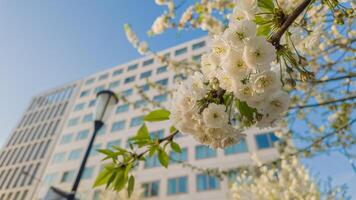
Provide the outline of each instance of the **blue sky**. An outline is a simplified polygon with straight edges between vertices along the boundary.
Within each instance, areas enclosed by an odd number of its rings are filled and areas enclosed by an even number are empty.
[[[32,96],[42,91],[82,77],[129,61],[139,56],[127,41],[122,27],[124,23],[130,23],[136,31],[139,37],[148,41],[153,50],[159,50],[170,47],[185,41],[204,35],[205,33],[198,31],[186,31],[179,34],[172,30],[158,37],[148,38],[145,34],[154,20],[164,9],[155,5],[153,0],[148,1],[138,0],[107,0],[103,1],[69,0],[54,1],[32,0],[13,0],[9,1],[0,1],[0,89],[2,93],[0,100],[0,143],[1,147],[16,124]],[[336,154],[332,154],[311,160],[305,162],[312,172],[322,178],[332,176],[336,184],[349,183],[350,188],[356,188],[356,177],[347,161]]]

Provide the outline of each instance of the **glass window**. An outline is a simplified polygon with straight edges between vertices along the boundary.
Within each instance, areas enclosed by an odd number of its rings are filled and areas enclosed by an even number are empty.
[[[99,76],[99,81],[102,80],[103,80],[107,79],[109,74],[104,74]]]
[[[115,70],[113,73],[113,76],[117,76],[123,73],[123,69],[117,69],[119,70]]]
[[[143,123],[143,120],[144,116],[140,116],[132,118],[130,123],[130,127],[134,127],[139,126]]]
[[[147,71],[140,74],[140,79],[142,79],[150,77],[152,73],[152,71]]]
[[[70,170],[72,171],[67,171],[63,173],[61,180],[62,184],[64,182],[70,182],[74,180],[75,172],[74,170]]]
[[[182,74],[176,74],[174,77],[174,82],[177,82],[182,81],[188,78],[184,75]]]
[[[128,66],[127,71],[132,71],[136,69],[137,69],[138,65],[139,64],[135,64]]]
[[[52,159],[52,164],[57,164],[63,162],[65,157],[65,152],[61,152],[59,153],[55,153]]]
[[[75,149],[71,151],[69,155],[68,160],[76,160],[80,158],[82,153],[82,149],[80,147],[79,149]]]
[[[179,49],[175,51],[175,56],[178,56],[183,54],[187,52],[187,48],[185,47],[180,49]]]
[[[199,63],[201,60],[201,58],[202,54],[198,54],[200,55],[196,55],[192,56],[192,60],[195,62]]]
[[[208,147],[208,146],[203,145],[199,145],[195,147],[195,156],[197,160],[199,159],[203,159],[215,157],[217,156],[216,150]]]
[[[97,135],[104,135],[106,132],[107,127],[106,124],[104,124],[97,133]]]
[[[127,84],[135,81],[135,76],[132,76],[125,78],[124,83]]]
[[[80,97],[85,97],[89,95],[90,93],[90,91],[89,90],[85,90],[80,93]]]
[[[105,90],[105,86],[104,85],[100,85],[102,86],[99,86],[94,89],[94,93],[96,94],[104,90]]]
[[[101,149],[102,144],[94,144],[91,150],[90,151],[90,156],[95,156],[99,155],[99,154],[98,150]]]
[[[241,140],[237,143],[228,147],[227,146],[224,150],[225,155],[237,154],[238,153],[248,152],[247,143],[246,145],[246,141],[247,140],[243,139]]]
[[[107,143],[107,149],[113,149],[113,146],[120,146],[121,142],[120,140],[114,140]]]
[[[116,114],[126,112],[129,110],[129,105],[127,102],[126,104],[120,105],[118,106],[116,110]]]
[[[163,86],[167,86],[168,84],[168,78],[167,78],[160,80],[156,81],[156,84]]]
[[[159,181],[153,181],[155,182],[151,182],[142,184],[142,186],[144,190],[144,197],[154,197],[159,195]]]
[[[60,144],[66,144],[71,142],[73,137],[73,134],[67,134],[63,135],[60,141]]]
[[[133,89],[131,88],[132,89],[128,89],[124,91],[122,91],[121,95],[125,97],[131,96],[133,93]]]
[[[82,140],[87,138],[89,134],[89,130],[87,129],[85,130],[79,131],[76,137],[77,142],[78,140]]]
[[[167,94],[160,94],[162,95],[158,95],[154,96],[153,101],[158,102],[156,103],[161,103],[166,101],[167,99]]]
[[[147,60],[143,62],[143,66],[146,66],[152,64],[154,61],[154,59],[151,59]]]
[[[109,84],[109,89],[113,89],[119,86],[120,85],[120,81],[118,80],[119,81],[115,81]]]
[[[101,191],[100,190],[96,190],[95,192],[94,190],[93,196],[93,200],[100,200],[101,198]]]
[[[194,50],[204,47],[206,45],[205,41],[201,41],[201,42],[196,43],[192,45],[192,49]]]
[[[96,168],[92,167],[85,167],[85,168],[82,175],[81,179],[91,179],[93,175],[94,169]]]
[[[149,84],[145,84],[141,86],[139,86],[139,89],[143,91],[144,93],[144,91],[148,91],[150,87]]]
[[[158,159],[158,156],[156,155],[154,155],[150,157],[149,156],[147,157],[144,163],[144,168],[149,168],[160,167],[161,165]]]
[[[82,120],[82,123],[86,123],[94,121],[93,120],[93,114],[88,114],[84,116]]]
[[[124,120],[120,121],[118,121],[113,123],[112,125],[111,132],[114,132],[125,129],[125,125],[126,121]]]
[[[145,106],[146,104],[147,106],[147,102],[145,100],[141,99],[142,100],[137,100],[134,104],[134,108],[137,109]]]
[[[186,193],[188,192],[187,184],[188,180],[188,177],[186,176],[182,176],[184,177],[172,178],[168,179],[168,189],[167,191],[168,195],[172,195]]]
[[[170,154],[169,155],[171,160],[170,161],[171,164],[173,164],[181,162],[188,161],[187,150],[187,148],[182,148],[181,151],[181,153],[178,153],[174,151],[170,151]]]
[[[159,129],[161,130],[154,131],[150,133],[151,140],[152,139],[162,139],[164,136],[164,129]]]
[[[91,107],[95,106],[96,102],[96,99],[92,100],[89,102],[88,108],[89,107]]]
[[[94,83],[95,79],[93,78],[89,79],[85,82],[85,85],[89,85],[93,83]]]
[[[197,177],[197,191],[203,191],[219,189],[220,188],[220,184],[219,180],[215,177],[204,174],[198,174]]]
[[[57,173],[50,173],[52,174],[47,174],[44,179],[43,182],[45,186],[49,186],[53,184],[54,183],[56,178],[57,178]]]
[[[78,111],[82,110],[85,106],[85,103],[78,103],[80,104],[76,104],[74,108],[74,111]]]
[[[69,127],[77,125],[79,122],[79,117],[75,118],[73,118],[68,121],[68,125]]]
[[[267,133],[263,134],[260,134],[255,136],[255,138],[257,145],[258,149],[263,149],[270,148],[274,147],[274,142],[278,141],[278,139],[275,135],[274,133]]]
[[[158,68],[157,67],[156,73],[158,74],[163,73],[167,71],[167,66],[163,66]]]

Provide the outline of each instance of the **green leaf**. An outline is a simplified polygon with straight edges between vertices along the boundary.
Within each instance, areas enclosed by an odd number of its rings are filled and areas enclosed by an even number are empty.
[[[170,115],[170,112],[168,110],[160,109],[158,110],[156,110],[151,112],[147,114],[144,118],[145,121],[153,122],[160,121],[168,120]]]
[[[128,182],[128,190],[127,188],[129,198],[130,198],[134,189],[135,181],[135,179],[133,175],[131,175]]]
[[[263,10],[268,11],[272,13],[274,12],[274,5],[273,0],[258,0],[258,7]]]
[[[165,151],[161,149],[159,149],[158,154],[158,158],[159,160],[163,167],[164,166],[166,168],[168,167],[169,161],[169,157]]]
[[[170,144],[171,144],[171,146],[172,150],[178,153],[181,153],[182,152],[181,148],[178,143],[172,141]]]
[[[119,168],[114,181],[114,189],[117,191],[121,191],[124,187],[127,181],[127,178],[125,176],[125,168]]]
[[[171,126],[170,129],[170,133],[173,133],[178,130],[173,126]]]
[[[96,187],[106,184],[110,178],[110,176],[112,173],[112,171],[106,168],[104,168],[99,174],[96,178],[95,183],[94,181],[93,187]]]
[[[150,139],[150,137],[149,132],[145,123],[140,127],[140,128],[137,133],[134,139],[142,139],[140,140],[145,139]]]
[[[260,25],[257,29],[257,35],[260,36],[269,36],[271,30],[271,26],[268,24],[264,25]]]
[[[152,157],[155,153],[158,148],[158,147],[159,146],[156,145],[152,146],[149,150],[149,156]]]
[[[257,109],[253,108],[249,106],[248,105],[247,103],[243,101],[237,100],[236,103],[236,105],[241,115],[242,115],[250,121],[254,120],[255,113],[257,113]]]

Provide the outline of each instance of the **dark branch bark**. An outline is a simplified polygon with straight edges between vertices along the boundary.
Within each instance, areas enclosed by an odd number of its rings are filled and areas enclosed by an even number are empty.
[[[323,103],[310,104],[298,106],[294,106],[289,108],[290,110],[295,109],[300,109],[314,107],[325,106],[331,104],[342,102],[349,100],[351,100],[356,99],[356,96],[351,96],[343,98],[330,101],[322,102]]]

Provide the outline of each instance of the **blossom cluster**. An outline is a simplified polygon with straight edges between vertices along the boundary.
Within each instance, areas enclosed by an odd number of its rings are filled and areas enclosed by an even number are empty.
[[[258,9],[256,1],[244,0],[239,0],[229,19],[229,26],[222,34],[214,35],[211,42],[211,51],[201,57],[201,68],[202,74],[197,73],[191,78],[181,84],[175,94],[175,100],[172,106],[173,122],[178,130],[184,133],[191,134],[201,143],[220,148],[236,143],[241,136],[242,127],[233,122],[238,118],[244,118],[243,113],[239,108],[234,109],[235,102],[243,102],[247,105],[249,110],[253,110],[247,124],[262,127],[266,127],[273,126],[281,118],[283,113],[288,109],[290,100],[289,94],[282,90],[282,84],[278,73],[274,71],[272,65],[276,57],[276,50],[272,44],[267,41],[265,37],[257,35],[257,26],[253,20]],[[225,101],[231,97],[232,101]]]

